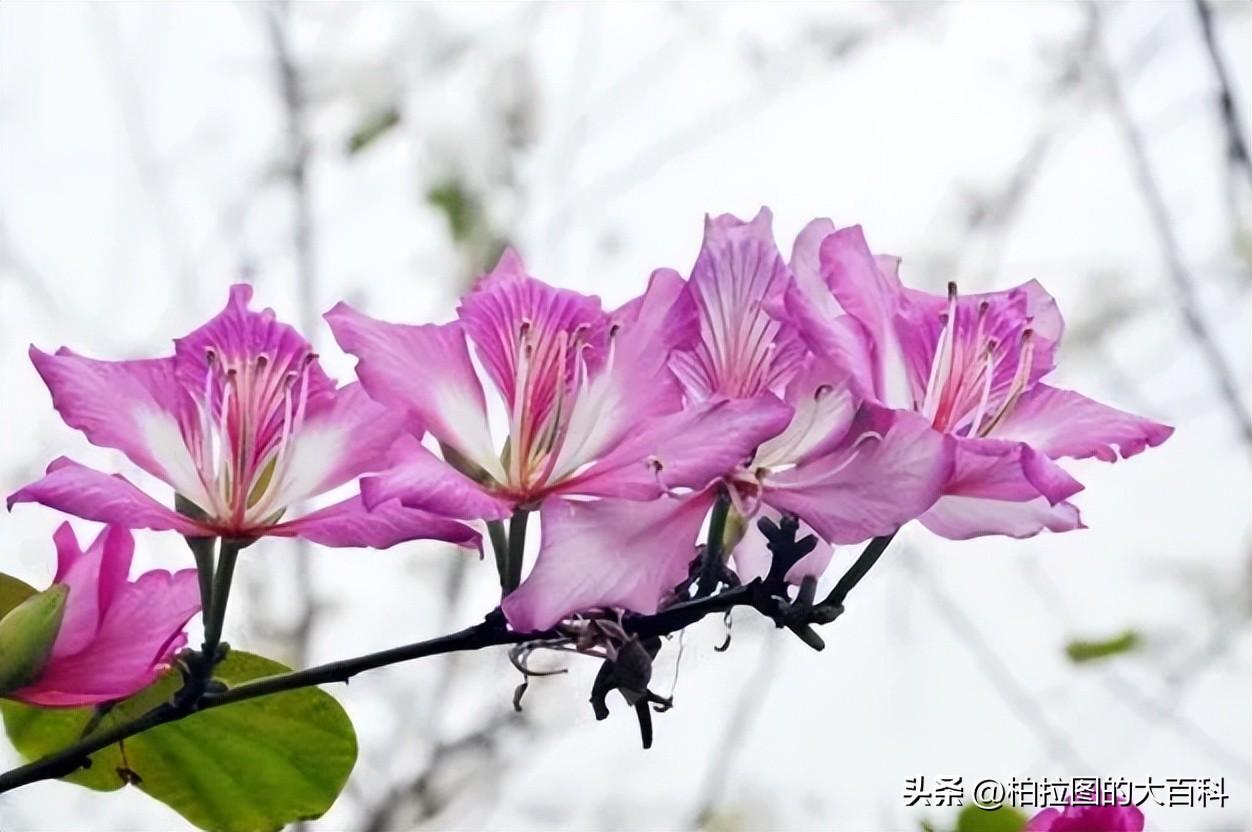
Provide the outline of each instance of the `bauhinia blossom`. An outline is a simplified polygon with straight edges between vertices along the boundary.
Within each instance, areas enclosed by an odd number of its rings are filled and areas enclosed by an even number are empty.
[[[665,494],[682,489],[701,489],[787,423],[791,410],[771,395],[735,400],[720,396],[684,408],[681,388],[665,363],[691,312],[680,303],[684,282],[673,271],[657,271],[643,295],[612,313],[603,311],[597,298],[554,288],[528,275],[518,255],[509,250],[459,306],[457,320],[443,325],[405,325],[374,320],[340,303],[326,317],[342,349],[359,357],[357,373],[370,396],[402,413],[414,435],[386,473],[363,479],[362,493],[370,506],[397,499],[405,506],[441,512],[469,506],[474,517],[503,518],[518,510],[540,509],[542,544],[533,576],[505,601],[505,612],[519,629],[547,626],[548,614],[537,617],[520,611],[543,581],[547,563],[565,558],[552,552],[570,538],[565,526],[600,502],[567,503],[568,497],[644,501],[616,512],[648,511]],[[642,550],[634,555],[638,579],[618,586],[615,604],[643,612],[654,612],[659,595]],[[416,439],[428,431],[456,472]],[[573,564],[592,579],[594,554]],[[506,435],[500,442],[488,416],[495,409]],[[568,606],[559,590],[542,593],[560,607]],[[497,394],[490,406],[485,387]]]
[[[200,609],[199,583],[194,568],[172,573],[162,570],[148,571],[135,580],[128,579],[134,546],[130,531],[120,526],[106,526],[84,554],[70,526],[66,522],[54,534],[58,565],[53,586],[67,588],[63,615],[48,658],[34,682],[4,695],[40,707],[77,707],[120,699],[132,695],[153,682],[188,640],[183,627]]]
[[[716,476],[688,484],[692,492],[639,505],[610,500],[565,505],[544,514],[545,535],[551,538],[527,585],[504,602],[511,621],[522,626],[545,627],[571,611],[596,606],[619,606],[625,587],[635,590],[643,583],[654,596],[685,578],[701,525],[718,492],[715,483],[725,483],[742,515],[795,513],[828,543],[849,543],[892,532],[931,506],[952,469],[949,442],[916,416],[860,404],[835,365],[809,354],[795,329],[771,315],[793,278],[772,237],[770,213],[764,209],[749,223],[727,215],[708,219],[699,256],[675,306],[676,334],[667,363],[683,387],[687,407],[697,412],[711,402],[758,402],[780,396],[791,406],[772,434],[757,434],[758,444],[720,459],[704,473]],[[738,566],[746,579],[764,573],[764,541],[751,523]],[[796,579],[823,570],[832,552],[827,544],[798,564],[789,577]],[[694,436],[697,449],[709,441],[709,436]]]
[[[1025,538],[1044,530],[1065,531],[1083,527],[1076,507],[1067,500],[1083,487],[1053,460],[1091,457],[1110,462],[1162,443],[1173,432],[1170,427],[1105,406],[1079,394],[1042,383],[1041,379],[1053,369],[1064,323],[1052,297],[1034,280],[1003,292],[963,295],[951,283],[946,298],[910,289],[900,284],[897,259],[872,255],[858,225],[837,230],[829,220],[815,220],[802,235],[805,251],[797,254],[796,280],[785,297],[785,313],[814,350],[847,371],[856,393],[895,411],[921,419],[956,443],[955,465],[940,500],[919,519],[932,531],[954,540],[995,533]]]
[[[122,477],[108,475],[64,458],[52,462],[43,478],[11,495],[7,503],[38,502],[84,518],[128,527],[178,531],[184,535],[253,538],[265,535],[304,537],[326,545],[386,547],[409,539],[430,538],[477,545],[477,532],[445,516],[403,507],[396,501],[367,511],[358,495],[297,518],[287,517],[291,508],[385,466],[403,422],[372,401],[356,383],[337,388],[320,367],[309,343],[292,328],[277,321],[272,310],[250,311],[251,286],[234,285],[225,311],[176,343],[173,357],[128,361],[97,361],[63,349],[52,355],[31,347],[30,358],[52,393],[53,403],[67,424],[82,431],[93,444],[120,450],[136,465],[173,488],[183,509],[175,512],[173,495],[159,502]]]
[[[1131,805],[1112,804],[1108,805],[1069,805],[1062,808],[1047,808],[1038,813],[1026,823],[1023,832],[1144,832],[1144,815],[1138,807]]]

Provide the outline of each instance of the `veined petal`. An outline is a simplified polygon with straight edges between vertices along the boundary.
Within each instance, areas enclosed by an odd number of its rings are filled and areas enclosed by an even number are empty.
[[[852,422],[860,402],[846,373],[832,363],[816,356],[810,356],[802,369],[787,387],[785,402],[793,408],[794,414],[785,431],[761,444],[753,461],[753,467],[774,467],[798,463],[827,451],[842,440]]]
[[[665,497],[649,502],[606,500],[584,502],[556,499],[545,501],[541,510],[542,545],[534,567],[520,587],[503,600],[502,607],[513,629],[523,633],[546,629],[572,613],[597,607],[622,608],[644,614],[655,613],[662,597],[686,578],[689,564],[695,556],[695,542],[714,496],[710,490],[678,499]]]
[[[792,409],[771,394],[765,393],[751,399],[723,399],[709,400],[676,413],[650,420],[599,460],[554,488],[557,493],[649,500],[670,489],[700,490],[752,458],[758,445],[785,429],[792,416]]]
[[[267,530],[268,535],[302,538],[331,547],[366,547],[384,549],[403,542],[425,539],[440,540],[469,548],[481,549],[481,536],[469,526],[451,519],[424,511],[405,507],[397,500],[381,504],[372,510],[368,510],[358,495],[295,520],[279,524]]]
[[[471,361],[461,323],[416,326],[388,323],[370,318],[341,303],[324,315],[341,347],[358,358],[357,373],[368,395],[385,405],[403,410],[436,436],[502,482],[506,479],[489,431],[484,393]]]
[[[1003,535],[1019,539],[1031,537],[1046,529],[1053,532],[1062,532],[1085,528],[1077,508],[1069,502],[1051,504],[1042,496],[1030,500],[1015,502],[977,497],[944,495],[918,520],[934,533],[951,540],[964,540],[987,535]]]
[[[212,527],[200,524],[164,506],[119,475],[108,475],[62,457],[50,463],[44,477],[9,496],[7,502],[9,509],[18,502],[36,502],[85,519],[114,524],[131,529],[173,530],[188,536],[213,536],[216,532]]]
[[[953,469],[951,439],[933,430],[924,420],[913,414],[865,405],[840,444],[828,453],[785,471],[767,474],[763,480],[762,501],[778,510],[794,514],[812,526],[829,543],[852,543],[891,533],[929,508],[936,501]]]
[[[503,519],[510,516],[514,508],[513,502],[496,496],[437,457],[410,436],[399,441],[393,452],[392,466],[378,475],[363,478],[361,482],[362,499],[371,510],[388,501],[399,499],[405,506],[456,519]]]
[[[199,418],[195,404],[176,380],[174,358],[123,361],[100,361],[80,356],[64,348],[52,356],[31,346],[29,353],[33,364],[48,387],[56,409],[68,425],[83,432],[93,444],[122,451],[139,467],[169,484],[193,501],[203,499],[204,489],[187,446],[187,437],[198,436]]]
[[[586,358],[593,369],[603,360],[603,340],[607,332],[607,318],[601,308],[599,298],[553,287],[528,275],[520,257],[511,249],[506,249],[495,268],[476,283],[472,291],[464,297],[458,309],[458,316],[473,343],[486,371],[495,383],[510,410],[514,408],[519,390],[518,344],[524,336],[533,343],[531,366],[528,371],[529,401],[527,405],[536,421],[543,421],[556,399],[558,384],[572,380],[572,360],[565,361],[570,367],[556,367],[561,358],[556,341],[561,333],[581,332],[582,342],[590,351]],[[571,341],[568,355],[572,359],[575,346]],[[543,382],[538,389],[533,386],[538,382]]]
[[[768,548],[768,541],[757,526],[756,521],[761,517],[767,517],[777,522],[782,514],[766,505],[757,516],[748,520],[744,536],[731,553],[737,575],[742,583],[767,576],[774,557]],[[807,577],[819,578],[825,571],[834,555],[834,548],[822,539],[802,520],[799,525],[797,540],[813,533],[817,538],[817,544],[813,550],[798,561],[789,569],[784,579],[790,584],[799,584]]]
[[[148,572],[132,583],[124,583],[103,613],[98,633],[80,652],[52,660],[37,683],[18,692],[14,697],[29,703],[47,707],[81,706],[127,697],[151,683],[186,639],[182,628],[200,608],[198,579],[194,568],[171,574],[162,570]]]
[[[1108,462],[1135,455],[1149,447],[1160,445],[1173,433],[1173,428],[1099,403],[1074,392],[1038,384],[1024,394],[992,431],[994,437],[1023,442],[1051,457],[1096,458]]]
[[[772,213],[764,207],[752,221],[746,223],[728,214],[706,219],[704,240],[687,287],[699,317],[699,340],[672,355],[670,365],[683,383],[689,398],[697,401],[718,395],[747,399],[761,392],[780,392],[806,352],[802,340],[786,321],[775,318],[769,310],[778,309],[791,278],[774,241],[772,231]]]

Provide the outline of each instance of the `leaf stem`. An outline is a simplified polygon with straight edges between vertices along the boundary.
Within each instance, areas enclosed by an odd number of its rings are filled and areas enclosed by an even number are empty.
[[[865,576],[882,555],[897,534],[898,530],[888,535],[880,536],[872,539],[866,546],[856,561],[840,579],[821,604],[824,606],[841,608],[846,597]]]
[[[494,555],[502,592],[504,592],[508,582],[508,567],[509,547],[508,538],[502,521],[498,520],[487,521],[487,526]]]
[[[522,508],[516,508],[510,520],[508,533],[507,580],[503,587],[503,594],[508,595],[520,585],[525,553],[526,531],[528,523],[529,511]]]
[[[724,494],[719,496],[712,509],[706,546],[700,569],[696,592],[697,597],[709,596],[717,587],[723,562],[723,546],[726,522],[729,514],[730,501]]]

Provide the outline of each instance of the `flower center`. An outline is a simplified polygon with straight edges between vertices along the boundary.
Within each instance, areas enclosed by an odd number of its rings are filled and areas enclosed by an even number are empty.
[[[246,527],[280,514],[285,507],[276,503],[291,459],[290,448],[304,421],[309,400],[309,374],[316,355],[309,352],[279,367],[265,354],[227,361],[219,349],[209,348],[205,351],[206,367],[200,401],[199,441],[189,443],[198,476],[211,504],[204,507],[214,520],[236,527]]]
[[[914,409],[930,420],[936,429],[962,436],[985,437],[1009,413],[1028,384],[1034,349],[1033,331],[1028,317],[1009,328],[1008,337],[990,335],[991,331],[1003,332],[1003,328],[991,326],[991,303],[984,299],[975,306],[959,303],[956,283],[948,283],[948,307],[940,317],[943,324],[934,352],[927,385],[921,401],[914,403]]]

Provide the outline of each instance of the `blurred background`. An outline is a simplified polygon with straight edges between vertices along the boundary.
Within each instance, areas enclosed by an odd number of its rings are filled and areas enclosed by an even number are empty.
[[[614,718],[597,724],[586,700],[595,662],[551,659],[571,673],[532,681],[522,714],[510,706],[518,676],[499,651],[442,658],[381,670],[334,689],[357,724],[361,756],[345,794],[311,830],[505,829],[946,830],[956,825],[956,808],[906,804],[906,779],[1050,777],[1225,778],[1225,806],[1145,808],[1149,830],[1247,830],[1252,824],[1252,736],[1249,343],[1252,252],[1248,134],[1252,5],[1232,2],[461,4],[223,2],[171,4],[3,3],[0,13],[0,491],[16,490],[60,453],[145,481],[119,454],[91,447],[57,418],[25,352],[29,342],[113,359],[157,354],[222,306],[229,283],[242,280],[320,346],[324,364],[343,381],[352,371],[318,316],[340,298],[394,320],[447,320],[466,285],[510,242],[538,277],[619,303],[639,292],[653,267],[691,268],[706,211],[747,216],[770,204],[782,250],[811,216],[864,225],[873,248],[903,256],[905,281],[933,289],[955,279],[966,292],[1040,279],[1058,299],[1069,326],[1056,383],[1178,426],[1167,445],[1124,463],[1076,463],[1087,532],[953,544],[911,527],[855,595],[818,655],[749,614],[734,618],[730,651],[716,654],[727,625],[708,619],[662,651],[653,686],[677,705],[656,719],[656,747],[642,753],[634,719],[616,697]],[[300,666],[427,637],[477,621],[496,599],[492,565],[426,542],[385,551],[324,550],[270,541],[246,551],[226,633],[232,643]],[[106,796],[48,782],[0,797],[2,830],[169,830],[183,820],[134,789]],[[0,518],[0,568],[41,585],[51,577],[56,513],[24,506]],[[141,534],[140,565],[190,565],[181,540]],[[0,766],[17,761],[2,742]]]

